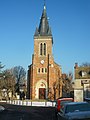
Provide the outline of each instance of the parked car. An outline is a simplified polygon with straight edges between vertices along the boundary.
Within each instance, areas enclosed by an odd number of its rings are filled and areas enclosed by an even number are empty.
[[[84,98],[84,102],[85,101],[89,103],[90,103],[90,98]]]
[[[4,111],[6,109],[4,107],[0,105],[0,112]]]
[[[87,102],[71,102],[73,103],[68,103],[64,104],[62,108],[61,107],[60,112],[58,112],[57,116],[58,120],[90,120],[90,104]]]
[[[74,102],[74,99],[72,98],[60,98],[62,99],[58,99],[56,102],[56,112],[59,112],[62,107],[64,103]]]

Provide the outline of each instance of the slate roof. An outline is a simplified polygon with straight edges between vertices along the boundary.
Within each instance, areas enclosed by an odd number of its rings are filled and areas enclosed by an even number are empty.
[[[46,10],[46,6],[44,4],[44,7],[40,21],[39,27],[36,27],[36,30],[34,36],[52,36],[51,28],[49,26],[47,15]]]
[[[90,66],[83,66],[85,67],[80,66],[82,67],[77,67],[75,70],[75,79],[90,79]]]

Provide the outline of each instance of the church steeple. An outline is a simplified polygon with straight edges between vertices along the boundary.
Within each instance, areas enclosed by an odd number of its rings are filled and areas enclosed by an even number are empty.
[[[44,6],[42,14],[40,21],[39,27],[37,28],[36,29],[34,36],[52,36],[51,29],[49,26],[47,15],[46,10],[46,5],[44,3]]]

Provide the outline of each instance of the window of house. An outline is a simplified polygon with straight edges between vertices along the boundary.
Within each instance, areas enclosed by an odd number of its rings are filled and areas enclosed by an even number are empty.
[[[86,71],[82,71],[82,77],[83,77],[87,76],[87,72]]]

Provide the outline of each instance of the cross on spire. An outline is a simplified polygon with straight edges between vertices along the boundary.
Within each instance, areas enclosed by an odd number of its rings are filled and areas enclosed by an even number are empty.
[[[44,0],[44,6],[46,2],[46,1],[47,0]]]
[[[44,9],[46,9],[46,0],[44,0]]]

